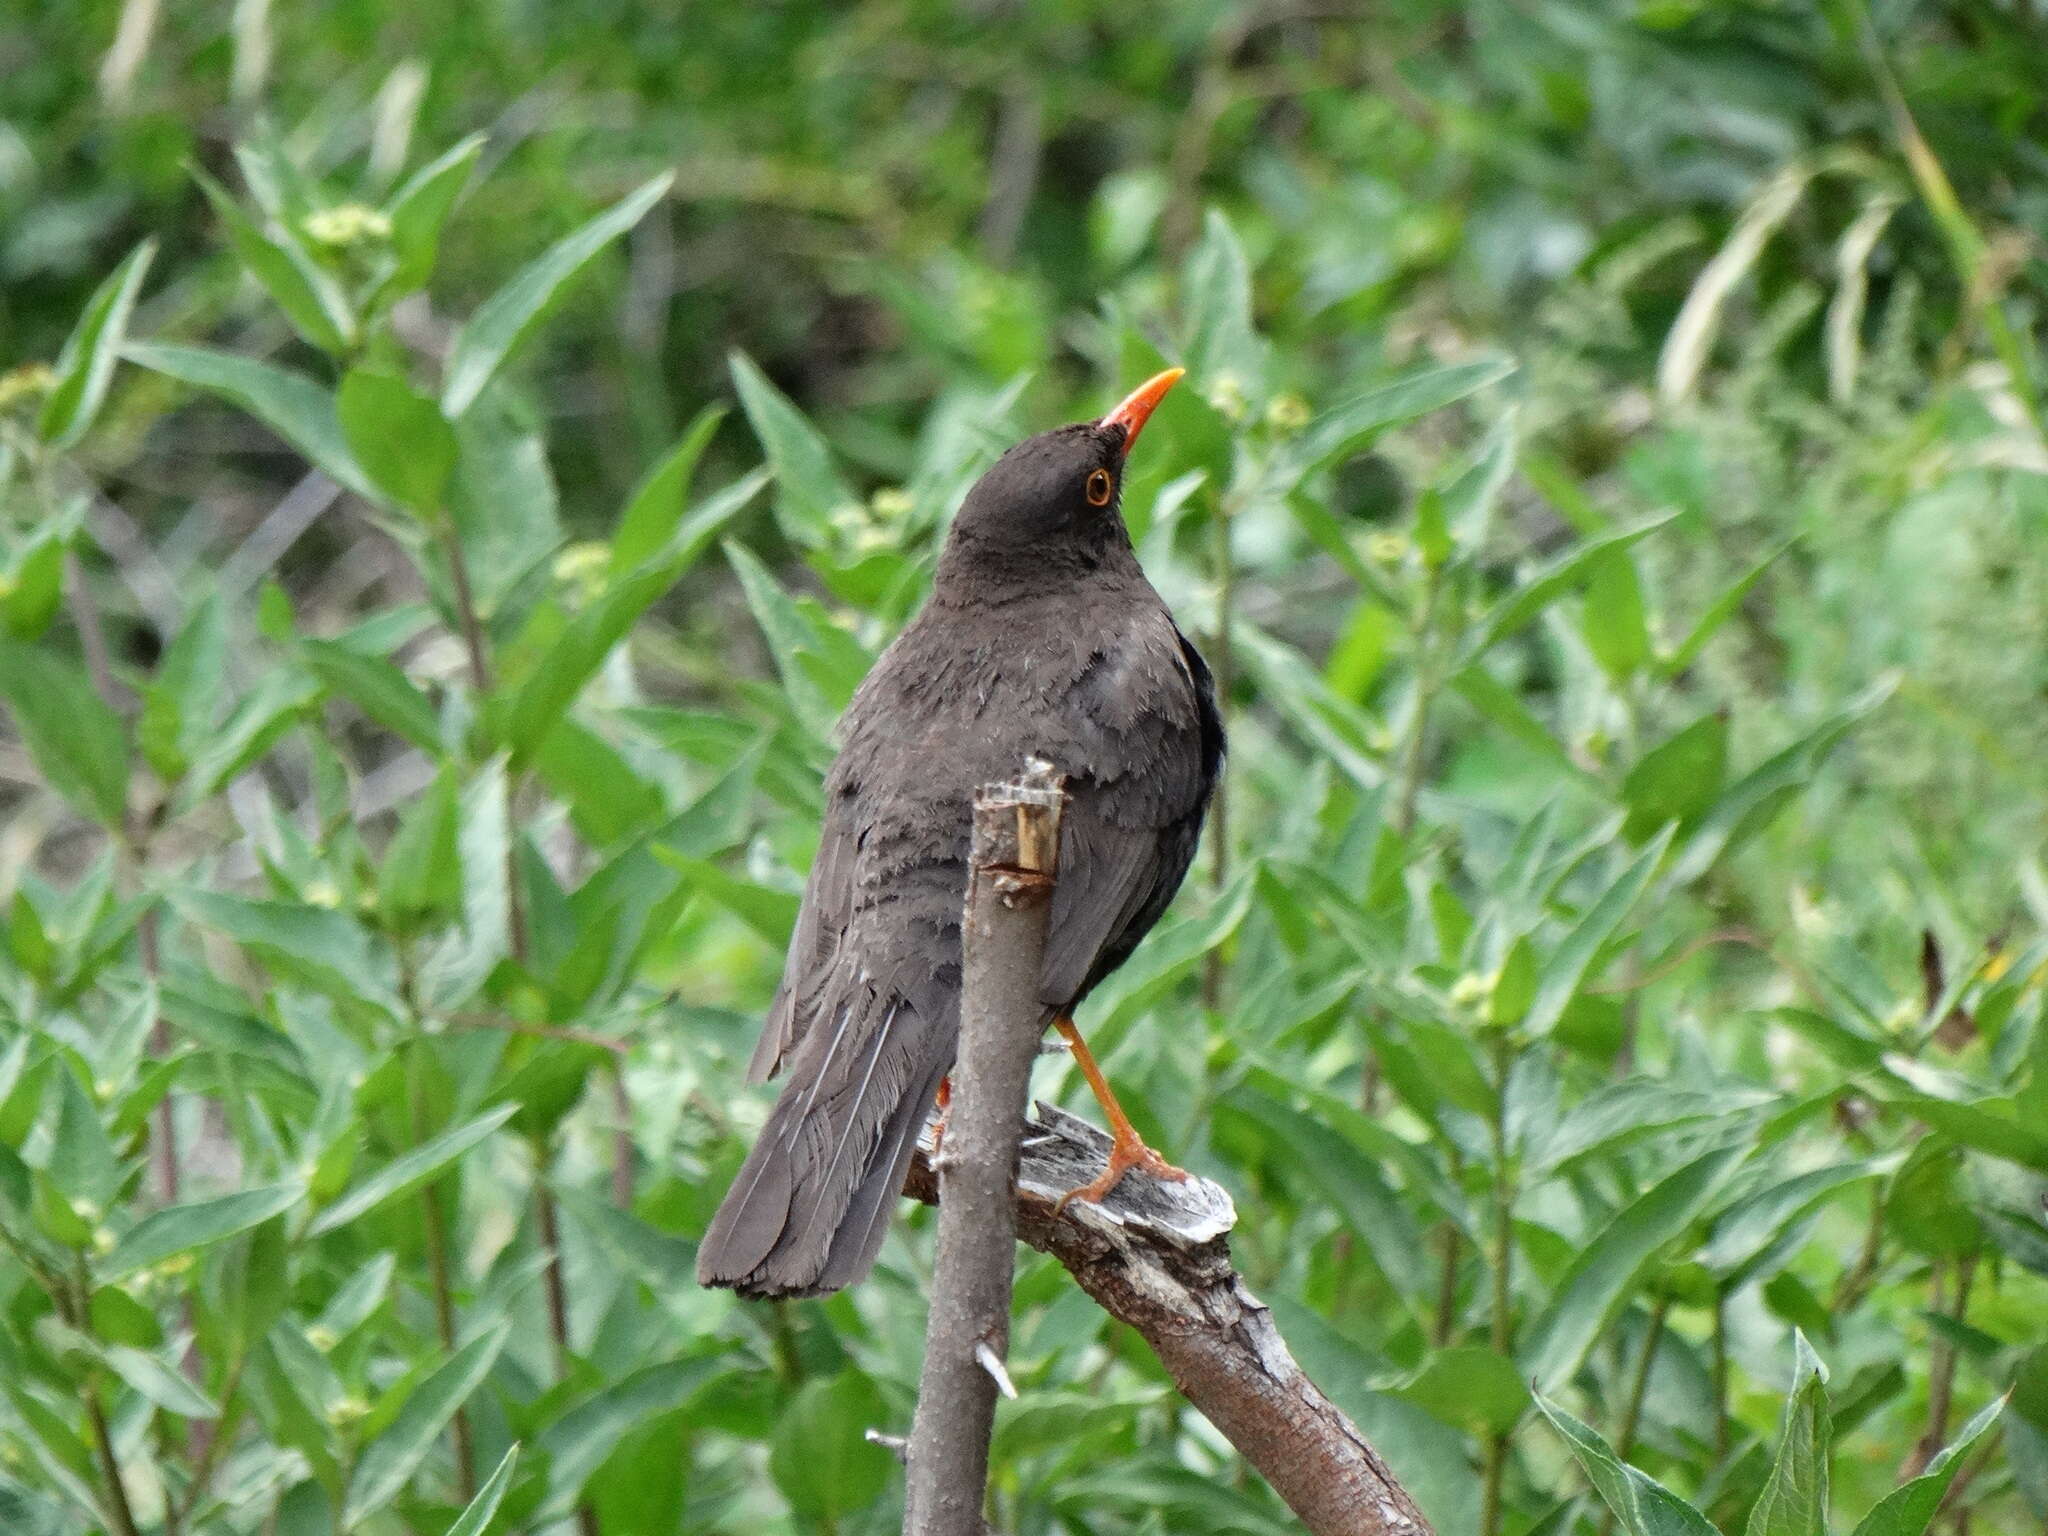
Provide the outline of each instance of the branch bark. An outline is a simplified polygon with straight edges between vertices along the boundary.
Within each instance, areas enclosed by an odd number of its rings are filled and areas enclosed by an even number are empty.
[[[925,1354],[907,1459],[905,1536],[981,1536],[995,1398],[1009,1384],[1001,1366],[1007,1354],[1017,1209],[1015,1177],[1031,1067],[1046,1023],[1039,995],[1064,793],[1050,766],[1034,761],[1019,783],[985,787],[976,795],[969,883],[964,917],[961,1035],[945,1137],[933,1186],[943,1191]]]
[[[1106,1164],[1111,1138],[1088,1123],[1042,1102],[1026,1128],[1018,1179],[1017,1236],[1057,1259],[1107,1312],[1143,1335],[1184,1395],[1268,1481],[1314,1536],[1434,1536],[1419,1508],[1352,1422],[1311,1383],[1294,1360],[1272,1319],[1231,1263],[1227,1236],[1236,1216],[1228,1192],[1205,1178],[1165,1184],[1132,1170],[1101,1205],[1075,1203],[1058,1213],[1059,1196],[1096,1176]],[[930,1203],[941,1193],[927,1157],[919,1155],[904,1193]],[[947,1211],[941,1202],[941,1243]]]

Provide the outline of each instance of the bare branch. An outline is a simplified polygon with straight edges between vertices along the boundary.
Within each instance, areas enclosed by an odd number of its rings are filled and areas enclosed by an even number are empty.
[[[1046,1022],[1039,994],[1064,792],[1049,766],[1035,762],[1021,784],[983,787],[975,799],[971,868],[964,918],[961,1036],[937,1185],[944,1189],[919,1399],[907,1453],[905,1536],[982,1536],[989,1444],[1008,1340],[1017,1211],[1015,1176],[1031,1067]]]
[[[1184,1394],[1262,1474],[1315,1536],[1432,1536],[1428,1521],[1354,1424],[1309,1381],[1289,1352],[1268,1311],[1251,1293],[1231,1262],[1227,1238],[1236,1216],[1228,1192],[1205,1178],[1165,1184],[1133,1169],[1101,1204],[1073,1204],[1054,1214],[1061,1194],[1088,1181],[1107,1165],[1108,1134],[1043,1102],[1026,1128],[1018,1181],[1017,1236],[1059,1260],[1105,1310],[1143,1335]],[[920,1152],[904,1192],[929,1203],[939,1193],[927,1157]],[[946,1158],[952,1157],[954,1129],[946,1132]]]

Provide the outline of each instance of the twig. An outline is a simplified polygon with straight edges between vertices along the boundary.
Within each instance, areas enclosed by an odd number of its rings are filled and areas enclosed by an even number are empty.
[[[1015,1171],[1030,1071],[1046,1021],[1039,995],[1064,792],[1049,765],[1034,762],[1021,783],[986,787],[976,794],[969,885],[964,916],[961,1033],[940,1182],[943,1193],[924,1362],[908,1454],[905,1536],[981,1536],[998,1372],[1007,1349],[1016,1229]]]
[[[1303,1375],[1265,1309],[1232,1264],[1227,1238],[1236,1216],[1227,1192],[1204,1178],[1166,1184],[1133,1169],[1101,1204],[1073,1203],[1058,1213],[1059,1196],[1096,1176],[1107,1163],[1108,1134],[1052,1106],[1039,1104],[1027,1129],[1018,1179],[1017,1236],[1058,1260],[1105,1311],[1143,1337],[1187,1399],[1234,1445],[1316,1536],[1430,1536],[1431,1528],[1418,1507],[1351,1421]],[[905,1194],[931,1203],[938,1194],[928,1155],[922,1150],[906,1184]],[[945,1147],[953,1153],[955,1130],[949,1128]]]

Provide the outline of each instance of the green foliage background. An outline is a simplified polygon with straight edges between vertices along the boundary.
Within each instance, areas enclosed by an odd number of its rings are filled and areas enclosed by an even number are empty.
[[[2030,0],[1294,5],[465,6],[16,2],[0,20],[0,1519],[7,1533],[883,1532],[900,1519],[900,1479],[863,1431],[908,1424],[929,1268],[929,1215],[907,1212],[872,1282],[830,1301],[761,1308],[693,1287],[691,1249],[765,1105],[739,1078],[807,867],[832,718],[921,594],[946,515],[983,463],[1020,434],[1095,412],[1164,360],[1191,370],[1145,437],[1126,507],[1147,566],[1223,677],[1234,746],[1224,810],[1175,912],[1081,1020],[1151,1139],[1235,1192],[1238,1257],[1314,1377],[1365,1426],[1443,1533],[2038,1531],[2048,1519],[2048,875],[2042,865],[2048,458],[2043,419],[2048,20]],[[993,1506],[1007,1532],[1280,1531],[1287,1513],[1056,1267],[1026,1256]]]

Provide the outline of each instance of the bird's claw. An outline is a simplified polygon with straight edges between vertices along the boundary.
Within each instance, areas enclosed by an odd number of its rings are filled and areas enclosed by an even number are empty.
[[[1182,1182],[1189,1177],[1188,1172],[1170,1163],[1135,1135],[1126,1138],[1120,1137],[1113,1142],[1104,1171],[1088,1183],[1068,1191],[1054,1204],[1055,1219],[1063,1214],[1067,1204],[1076,1200],[1098,1204],[1105,1200],[1131,1168],[1141,1168],[1155,1179],[1165,1182]]]

